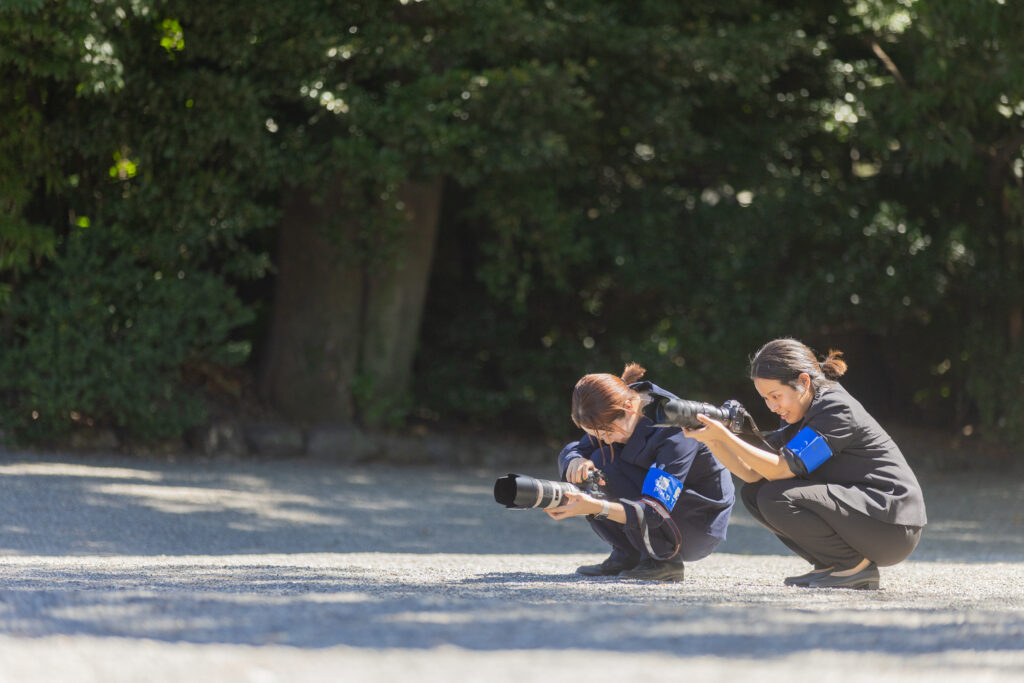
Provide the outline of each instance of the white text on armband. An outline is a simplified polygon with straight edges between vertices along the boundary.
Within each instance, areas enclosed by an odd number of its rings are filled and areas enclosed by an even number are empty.
[[[804,427],[786,444],[785,449],[802,462],[808,472],[812,472],[834,455],[824,438],[809,427]]]

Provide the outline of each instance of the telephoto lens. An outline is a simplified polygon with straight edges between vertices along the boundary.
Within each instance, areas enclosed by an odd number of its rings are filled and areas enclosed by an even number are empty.
[[[554,508],[564,504],[567,492],[580,492],[579,488],[571,483],[537,479],[524,475],[510,473],[496,480],[494,488],[494,497],[497,502],[509,508],[525,509],[534,508]]]
[[[732,421],[733,415],[726,407],[719,408],[707,403],[682,399],[673,399],[671,400],[655,400],[644,409],[646,414],[649,410],[654,415],[648,415],[656,425],[681,427],[687,429],[700,429],[703,425],[696,417],[699,413],[728,424]]]

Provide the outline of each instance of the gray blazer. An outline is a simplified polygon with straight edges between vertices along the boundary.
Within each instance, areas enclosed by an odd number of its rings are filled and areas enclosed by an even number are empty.
[[[927,521],[923,493],[915,475],[897,445],[872,416],[838,382],[819,389],[802,421],[783,428],[766,436],[767,441],[781,452],[798,478],[827,484],[830,495],[841,503],[874,519],[893,524],[923,527]],[[831,451],[831,456],[809,472],[802,461],[786,446],[806,426],[823,438]]]

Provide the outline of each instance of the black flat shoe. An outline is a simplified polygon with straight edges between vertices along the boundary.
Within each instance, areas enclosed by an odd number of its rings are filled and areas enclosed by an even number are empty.
[[[610,556],[599,564],[579,566],[576,571],[579,574],[587,576],[615,576],[619,574],[623,571],[632,569],[637,566],[638,560],[633,559]]]
[[[880,577],[878,569],[874,563],[870,563],[866,568],[850,576],[837,576],[831,573],[813,581],[809,584],[809,588],[842,588],[868,590],[879,590]]]
[[[632,569],[622,571],[618,576],[624,579],[678,582],[684,580],[684,567],[683,563],[661,562],[647,559]]]
[[[784,580],[784,585],[788,586],[805,587],[809,587],[813,581],[826,576],[832,572],[832,569],[816,569],[802,575],[786,577]]]

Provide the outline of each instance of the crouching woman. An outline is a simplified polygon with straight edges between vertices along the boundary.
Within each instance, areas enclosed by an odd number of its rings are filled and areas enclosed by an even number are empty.
[[[740,494],[751,515],[812,566],[810,572],[784,579],[786,585],[817,588],[878,589],[880,581],[879,567],[895,565],[909,556],[918,544],[927,517],[921,487],[896,443],[867,411],[836,381],[848,369],[840,351],[832,351],[819,362],[812,350],[797,340],[785,338],[769,342],[756,353],[750,367],[751,380],[771,411],[781,416],[781,428],[766,438],[778,453],[756,448],[734,436],[721,423],[703,415],[697,417],[705,427],[685,433],[709,446],[714,456],[746,483]]]
[[[576,572],[591,576],[614,576],[634,580],[681,581],[684,576],[684,562],[705,558],[724,540],[735,496],[732,478],[704,444],[683,434],[678,427],[657,427],[642,411],[652,394],[660,397],[677,398],[649,382],[639,382],[646,370],[634,363],[628,364],[621,377],[603,373],[586,375],[577,382],[572,397],[571,413],[574,423],[586,432],[580,440],[570,443],[561,451],[558,461],[563,480],[579,484],[596,469],[602,472],[606,499],[598,499],[585,493],[570,493],[567,504],[546,511],[555,520],[586,514],[594,532],[612,547],[611,554],[601,564],[580,566]]]

